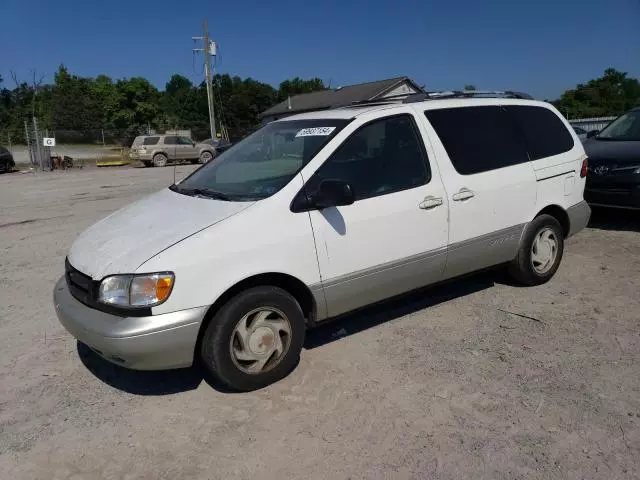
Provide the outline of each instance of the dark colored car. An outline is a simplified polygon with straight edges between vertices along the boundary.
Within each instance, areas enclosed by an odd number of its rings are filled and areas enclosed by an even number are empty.
[[[0,172],[9,172],[13,170],[15,166],[15,163],[12,155],[10,151],[4,147],[0,146]]]
[[[588,157],[588,172],[584,196],[588,203],[595,206],[601,206],[636,209],[640,209],[640,107],[636,107],[617,118],[595,136],[589,132],[591,138],[584,142],[584,147]]]
[[[228,140],[224,139],[207,139],[202,142],[202,143],[210,145],[214,147],[217,154],[221,153],[226,150],[232,145]]]

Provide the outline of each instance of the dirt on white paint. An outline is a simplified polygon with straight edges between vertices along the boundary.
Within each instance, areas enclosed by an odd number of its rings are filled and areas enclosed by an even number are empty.
[[[134,372],[110,365],[79,346],[57,321],[52,304],[52,287],[62,273],[65,254],[74,238],[89,225],[118,208],[173,182],[173,169],[85,169],[77,171],[0,175],[0,477],[10,479],[256,479],[407,479],[412,478],[445,479],[600,479],[639,478],[640,466],[640,215],[621,212],[597,212],[589,228],[567,242],[564,263],[551,283],[535,288],[515,288],[498,272],[480,274],[369,309],[308,333],[300,364],[284,381],[248,395],[227,393],[210,384],[194,369],[165,372]],[[178,167],[178,177],[187,173],[192,167]]]

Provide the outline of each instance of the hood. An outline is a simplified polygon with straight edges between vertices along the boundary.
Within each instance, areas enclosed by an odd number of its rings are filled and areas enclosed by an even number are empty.
[[[619,141],[599,140],[594,137],[584,142],[583,146],[589,158],[589,163],[593,165],[597,165],[604,162],[616,164],[635,163],[640,164],[640,141]]]
[[[73,267],[97,280],[107,275],[122,273],[133,273],[145,262],[162,251],[195,233],[219,222],[251,206],[254,202],[229,202],[188,196],[164,189],[115,212],[87,229],[74,242],[70,250],[68,258]]]

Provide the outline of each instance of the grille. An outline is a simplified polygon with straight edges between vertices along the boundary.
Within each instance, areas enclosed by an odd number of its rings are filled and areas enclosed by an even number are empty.
[[[73,296],[80,301],[86,304],[92,304],[93,294],[93,282],[91,278],[74,268],[67,259],[65,262],[65,277],[70,291]]]

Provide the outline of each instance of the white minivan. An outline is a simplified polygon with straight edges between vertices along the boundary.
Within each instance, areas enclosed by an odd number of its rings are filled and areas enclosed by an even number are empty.
[[[74,242],[66,259],[65,273],[53,290],[58,318],[72,335],[111,362],[134,369],[163,369],[185,367],[198,362],[219,381],[236,390],[255,390],[282,378],[295,367],[303,346],[306,329],[345,313],[403,293],[481,269],[504,264],[516,280],[529,286],[547,282],[559,268],[565,239],[586,227],[591,211],[583,199],[587,164],[584,149],[570,125],[551,105],[510,93],[494,98],[454,93],[435,98],[423,93],[401,100],[300,114],[269,123],[181,181],[108,216],[85,231]]]

